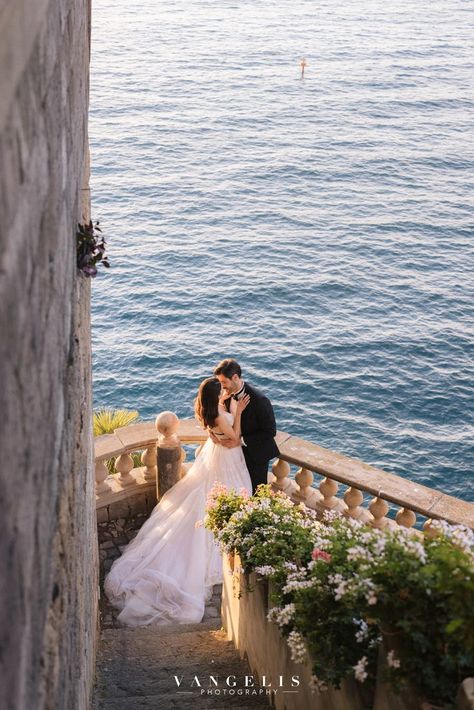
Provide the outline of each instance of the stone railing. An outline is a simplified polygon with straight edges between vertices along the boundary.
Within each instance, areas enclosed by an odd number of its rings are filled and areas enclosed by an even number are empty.
[[[294,502],[302,502],[321,513],[325,511],[339,511],[349,517],[362,520],[378,528],[399,524],[409,528],[416,526],[418,514],[424,530],[429,533],[432,519],[442,519],[474,528],[474,504],[467,502],[361,462],[286,433],[278,432],[276,438],[281,457],[273,464],[270,480],[274,489],[283,490]],[[98,509],[134,494],[138,489],[158,487],[157,498],[183,475],[189,465],[184,463],[185,453],[181,445],[205,443],[208,434],[193,420],[180,420],[170,411],[159,415],[155,423],[142,423],[118,429],[113,434],[95,438],[95,451],[97,505]],[[134,468],[131,453],[142,450],[142,467]],[[115,466],[118,473],[110,476],[105,461],[116,458]],[[387,516],[390,505],[398,508],[394,519]],[[347,487],[339,498],[338,494],[340,484]],[[293,478],[290,464],[298,468]],[[373,496],[366,506],[367,496]],[[321,478],[315,482],[315,474]]]
[[[157,499],[176,481],[165,481],[166,469],[176,461],[175,449],[179,450],[179,464],[180,474],[184,475],[189,465],[185,463],[186,454],[180,444],[202,444],[206,439],[208,434],[193,420],[179,420],[172,412],[164,412],[158,416],[155,423],[147,422],[116,429],[113,434],[95,437],[95,458],[96,504],[98,509],[125,499],[143,489],[155,490]],[[142,467],[134,467],[132,455],[136,452],[141,452]],[[110,474],[106,462],[114,458],[116,473]],[[157,476],[159,463],[162,463],[161,477]]]

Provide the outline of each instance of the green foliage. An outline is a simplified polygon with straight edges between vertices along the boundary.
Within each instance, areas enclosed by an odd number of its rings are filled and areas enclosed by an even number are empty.
[[[94,411],[93,418],[93,433],[94,437],[100,436],[106,434],[113,434],[116,429],[127,426],[135,422],[139,417],[138,411],[134,410],[104,408]],[[142,466],[141,458],[141,452],[134,452],[132,456],[134,467],[138,467]],[[114,466],[114,459],[109,459],[106,464],[110,474],[117,473]]]
[[[376,624],[367,622],[367,600],[358,590],[364,591],[369,599],[372,591],[369,580],[357,576],[357,565],[351,558],[349,551],[359,542],[351,525],[345,519],[336,518],[328,524],[320,526],[313,552],[313,559],[305,569],[301,569],[287,579],[283,588],[285,603],[293,603],[295,607],[294,627],[305,639],[313,664],[313,674],[321,683],[339,688],[344,678],[355,674],[359,681],[375,681],[376,665],[380,633]],[[351,584],[357,585],[357,593],[351,593]]]
[[[269,485],[260,485],[255,495],[230,516],[225,525],[217,533],[217,539],[225,550],[238,552],[246,569],[250,569],[270,568],[275,572],[284,561],[289,559],[309,562],[313,546],[311,526],[314,520],[313,513],[303,506],[296,506],[283,494],[272,492]],[[229,505],[222,500],[221,507]]]
[[[227,523],[233,514],[242,509],[249,497],[247,490],[243,488],[238,493],[234,490],[229,490],[223,485],[217,482],[208,494],[206,506],[206,513],[204,521],[204,526],[216,535]]]
[[[99,226],[99,222],[94,223],[91,221],[87,224],[78,224],[76,235],[77,245],[77,268],[85,277],[94,278],[97,274],[97,265],[101,263],[104,267],[109,268],[110,264],[105,253],[106,247],[106,243],[104,238],[101,234],[101,230]]]
[[[313,555],[313,560],[294,582],[287,583],[283,590],[286,594],[285,603],[295,604],[294,627],[305,639],[313,662],[313,672],[318,679],[336,686],[353,669],[358,680],[374,678],[377,646],[384,636],[384,649],[387,654],[386,679],[396,691],[408,687],[415,688],[423,699],[436,703],[452,704],[461,680],[474,673],[474,568],[471,550],[472,534],[463,529],[444,526],[445,533],[433,539],[424,539],[402,527],[383,532],[346,519],[336,519],[321,529]]]
[[[211,501],[206,523],[226,552],[238,552],[246,571],[252,570],[271,579],[273,607],[268,618],[277,623],[287,639],[293,661],[303,662],[306,650],[312,659],[314,687],[320,690],[330,685],[338,687],[344,678],[354,676],[359,682],[374,682],[380,644],[386,657],[386,680],[396,692],[408,687],[426,701],[452,708],[460,681],[474,673],[474,535],[471,530],[442,522],[432,523],[437,535],[429,539],[400,526],[384,531],[335,515],[329,515],[322,524],[303,506],[295,506],[284,494],[272,492],[270,486],[261,486],[253,498],[227,492],[222,486]]]
[[[390,681],[395,685],[415,685],[422,696],[433,702],[449,704],[455,698],[459,684],[466,677],[474,674],[474,567],[468,537],[459,527],[454,529],[454,538],[442,534],[433,539],[425,540],[418,556],[408,553],[399,532],[388,534],[386,550],[374,563],[370,574],[379,591],[379,602],[371,613],[381,629],[389,629],[396,643],[395,651],[400,662],[400,667],[389,667],[387,672]]]
[[[102,408],[94,412],[93,419],[93,434],[95,437],[101,435],[114,433],[115,429],[127,426],[136,421],[139,417],[139,411],[122,409]]]

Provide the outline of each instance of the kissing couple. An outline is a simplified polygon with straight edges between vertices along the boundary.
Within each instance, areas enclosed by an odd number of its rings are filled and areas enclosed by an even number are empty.
[[[204,518],[208,493],[217,482],[229,489],[254,493],[259,484],[267,483],[270,460],[280,454],[275,442],[276,428],[273,408],[269,399],[243,379],[240,365],[234,359],[224,359],[214,370],[214,376],[205,379],[200,385],[195,402],[195,413],[199,423],[208,431],[209,436],[186,475],[164,494],[136,536],[113,564],[104,584],[105,592],[111,603],[121,611],[117,619],[128,626],[141,626],[151,624],[194,623],[202,621],[206,601],[211,598],[213,586],[223,582],[222,554],[211,532],[198,524]]]

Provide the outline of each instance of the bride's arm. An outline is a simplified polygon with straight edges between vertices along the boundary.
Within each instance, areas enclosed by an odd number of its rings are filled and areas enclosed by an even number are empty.
[[[227,418],[221,414],[216,418],[216,424],[229,441],[240,444],[241,434],[241,413],[247,406],[250,400],[250,396],[247,394],[238,401],[234,417],[233,425],[231,426]]]

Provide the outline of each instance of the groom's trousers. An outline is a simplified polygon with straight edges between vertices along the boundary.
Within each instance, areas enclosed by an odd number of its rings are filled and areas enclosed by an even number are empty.
[[[252,483],[252,494],[255,494],[257,486],[261,484],[268,484],[268,473],[270,461],[262,463],[261,462],[257,463],[253,461],[251,462],[247,460],[246,461]]]

